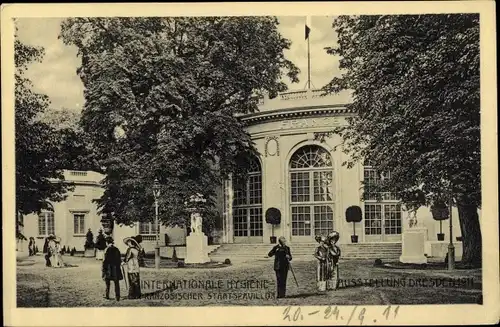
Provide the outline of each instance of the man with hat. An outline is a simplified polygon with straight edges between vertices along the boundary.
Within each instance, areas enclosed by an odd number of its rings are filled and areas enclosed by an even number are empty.
[[[286,245],[286,241],[285,237],[281,236],[278,241],[278,244],[272,248],[268,254],[268,258],[269,257],[275,256],[274,264],[274,268],[276,276],[277,282],[277,298],[284,298],[286,294],[286,287],[287,277],[288,271],[290,267],[290,262],[292,259],[290,248]]]
[[[110,285],[112,280],[114,283],[115,293],[115,297],[118,302],[120,299],[120,290],[119,281],[123,279],[123,275],[121,271],[121,254],[118,248],[117,249],[114,245],[113,237],[109,236],[105,238],[106,240],[107,247],[105,251],[104,258],[102,266],[102,277],[106,284],[106,289],[105,298],[109,300]]]

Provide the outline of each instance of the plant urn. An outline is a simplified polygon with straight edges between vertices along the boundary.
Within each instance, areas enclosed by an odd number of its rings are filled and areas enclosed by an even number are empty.
[[[271,236],[270,239],[270,243],[272,244],[276,244],[277,242],[277,237],[275,236]]]
[[[354,243],[358,243],[358,235],[351,235],[351,242]]]
[[[437,240],[440,241],[444,241],[445,235],[444,233],[437,233]]]

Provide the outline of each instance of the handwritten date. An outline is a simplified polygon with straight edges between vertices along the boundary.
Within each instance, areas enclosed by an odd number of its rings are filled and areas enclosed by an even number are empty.
[[[347,314],[345,316],[341,314],[341,309],[338,306],[329,306],[322,310],[317,310],[304,313],[301,307],[296,307],[288,306],[283,312],[283,320],[293,322],[304,320],[304,317],[317,315],[321,315],[326,320],[333,320],[342,322],[348,325],[352,324],[361,325],[364,323],[367,315],[367,308],[356,306],[349,312],[346,311]],[[388,305],[381,313],[380,309],[370,308],[370,317],[372,314],[375,318],[372,319],[373,324],[377,322],[377,317],[382,320],[396,319],[399,312],[400,306],[394,306]],[[379,312],[373,312],[378,310]]]

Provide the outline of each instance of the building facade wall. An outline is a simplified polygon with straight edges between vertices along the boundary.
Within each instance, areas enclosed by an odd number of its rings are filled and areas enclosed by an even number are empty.
[[[215,243],[253,242],[268,243],[273,231],[273,227],[265,222],[265,213],[268,208],[274,207],[279,209],[282,215],[282,223],[274,228],[274,236],[284,236],[291,242],[314,242],[314,231],[308,238],[294,236],[292,232],[290,161],[293,155],[304,146],[318,146],[327,151],[331,158],[332,187],[333,229],[340,232],[340,243],[351,243],[350,237],[353,233],[353,224],[345,222],[345,211],[350,206],[357,205],[363,209],[363,220],[355,226],[360,242],[396,242],[401,240],[401,233],[379,236],[368,235],[365,230],[367,226],[365,204],[361,199],[362,191],[361,187],[364,177],[364,168],[360,162],[349,168],[341,164],[349,159],[346,153],[335,149],[341,142],[339,136],[326,137],[323,142],[315,141],[315,132],[329,132],[334,127],[346,124],[346,118],[352,114],[343,105],[335,103],[335,98],[320,97],[318,92],[305,91],[291,93],[273,100],[266,99],[261,103],[259,112],[242,117],[260,155],[258,159],[261,167],[262,199],[260,204],[262,211],[262,236],[242,237],[235,237],[234,211],[233,204],[234,196],[233,181],[229,180],[218,191],[219,199],[217,203],[221,216],[215,231],[210,235]],[[100,198],[103,192],[100,182],[104,176],[94,172],[69,172],[65,172],[66,178],[76,184],[74,191],[69,193],[65,201],[54,203],[54,218],[55,234],[62,238],[62,244],[83,251],[87,229],[91,228],[95,237],[101,226],[101,217],[97,212],[96,204],[91,201]],[[420,224],[427,228],[427,242],[436,242],[439,229],[439,222],[433,220],[429,208],[422,207],[417,211],[417,218]],[[186,230],[178,227],[173,228],[161,226],[159,245],[165,245],[165,234],[169,235],[172,244],[179,245],[185,244]],[[45,236],[38,233],[38,218],[35,214],[24,217],[24,233],[26,237],[35,236],[40,250]],[[123,238],[140,234],[139,225],[129,226],[114,226],[113,235],[119,248],[124,251]],[[85,221],[83,233],[75,233],[74,214],[85,213]],[[153,251],[156,241],[154,234],[143,235],[143,245],[147,252]],[[457,208],[452,213],[454,222],[453,231],[454,238],[461,235]],[[442,221],[442,229],[447,243],[449,235],[449,220]],[[401,210],[401,232],[407,224],[409,213]]]

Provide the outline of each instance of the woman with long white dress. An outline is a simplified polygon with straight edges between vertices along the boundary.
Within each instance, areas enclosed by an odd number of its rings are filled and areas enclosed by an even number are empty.
[[[315,250],[314,256],[317,260],[317,282],[318,290],[322,292],[326,291],[326,284],[328,277],[328,248],[326,244],[327,240],[325,236],[320,236],[315,239],[319,242],[319,246]]]
[[[133,237],[129,237],[124,239],[124,243],[128,246],[125,256],[124,262],[126,267],[127,272],[127,276],[129,283],[129,292],[128,299],[139,299],[141,296],[140,278],[140,274],[139,261],[138,261],[140,245]]]
[[[58,251],[58,249],[56,241],[56,237],[54,236],[49,239],[49,243],[48,245],[50,257],[50,263],[51,267],[57,268],[59,267],[57,251]]]

